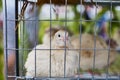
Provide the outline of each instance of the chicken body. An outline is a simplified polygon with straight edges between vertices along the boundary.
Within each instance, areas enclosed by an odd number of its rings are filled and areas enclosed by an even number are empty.
[[[75,49],[80,49],[80,45],[81,46],[81,50],[78,50],[78,51],[80,54],[80,68],[83,70],[85,70],[92,69],[93,67],[94,62],[95,64],[94,68],[96,69],[101,69],[103,68],[114,61],[116,57],[116,55],[115,51],[110,50],[110,52],[106,49],[108,49],[108,47],[103,39],[99,37],[94,38],[94,36],[89,34],[82,34],[81,37],[81,45],[80,42],[80,38],[79,36],[75,36],[71,38],[71,42]],[[109,56],[109,64],[108,61],[108,54]],[[94,59],[95,57],[95,61]]]
[[[71,47],[68,37],[68,33],[67,33],[65,38],[65,31],[61,30],[56,33],[52,42],[51,49],[49,45],[44,44],[36,46],[37,47],[33,49],[29,54],[26,62],[25,65],[26,71],[27,69],[26,76],[30,76],[34,77],[35,76],[35,72],[36,72],[36,76],[39,77],[48,77],[50,76],[50,72],[51,72],[51,76],[54,77],[64,77],[64,69],[65,71],[65,75],[68,76],[73,76],[77,73],[78,65],[78,52],[74,51],[70,51],[67,49],[71,48]],[[42,49],[40,50],[34,50],[36,49]],[[64,44],[65,42],[66,40],[66,44]],[[35,56],[36,53],[36,58]],[[66,54],[66,58],[65,56]]]
[[[117,46],[120,51],[120,29],[117,31],[116,31],[113,38],[114,38],[118,45],[119,46]]]

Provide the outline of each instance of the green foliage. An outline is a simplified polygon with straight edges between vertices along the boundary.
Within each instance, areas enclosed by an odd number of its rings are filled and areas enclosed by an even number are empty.
[[[39,24],[40,27],[39,32],[39,38],[38,36],[39,40],[39,43],[42,43],[42,39],[44,35],[45,31],[46,28],[49,27],[50,27],[50,21],[41,21]]]
[[[3,69],[4,65],[3,67],[4,64],[3,63],[4,61],[3,54],[0,54],[0,80],[4,80]]]
[[[3,50],[3,36],[1,28],[0,31],[0,80],[4,80],[4,76],[3,71],[4,63]]]
[[[0,6],[2,9],[2,0],[0,0]]]
[[[112,34],[113,37],[114,32],[118,30],[119,28],[120,30],[120,10],[118,11],[114,9],[116,8],[113,8],[113,14],[115,14],[114,17],[111,28]],[[116,22],[115,23],[115,21],[116,21]]]

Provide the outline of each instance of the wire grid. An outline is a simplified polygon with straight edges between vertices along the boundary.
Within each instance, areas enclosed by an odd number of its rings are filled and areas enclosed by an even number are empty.
[[[96,27],[92,28],[94,29],[94,49],[88,48],[82,48],[81,45],[80,45],[80,49],[70,49],[73,50],[80,50],[80,54],[81,54],[81,50],[93,50],[94,52],[93,67],[93,71],[95,67],[95,59],[96,51],[99,50],[107,50],[108,52],[108,62],[106,72],[106,76],[104,77],[97,77],[92,74],[92,76],[90,77],[82,77],[84,78],[79,77],[75,78],[76,77],[66,77],[66,50],[65,48],[64,61],[64,77],[52,77],[51,74],[51,49],[50,52],[50,66],[49,77],[37,78],[36,75],[36,67],[35,70],[35,77],[26,77],[25,74],[24,63],[25,63],[24,59],[24,55],[25,51],[30,51],[33,49],[29,48],[24,48],[25,46],[25,41],[24,34],[25,36],[24,23],[26,21],[33,21],[37,22],[37,20],[34,20],[25,19],[24,17],[22,18],[20,18],[21,24],[18,26],[21,26],[17,28],[15,27],[17,26],[12,26],[16,28],[15,32],[15,48],[8,48],[7,37],[8,39],[7,29],[10,29],[6,26],[8,26],[7,21],[11,21],[16,23],[14,24],[17,25],[17,24],[19,20],[19,15],[18,0],[13,1],[15,2],[15,19],[11,19],[7,18],[7,6],[6,1],[8,0],[4,0],[3,3],[4,7],[4,11],[5,17],[4,15],[5,20],[4,27],[4,46],[5,62],[5,68],[6,66],[5,74],[6,80],[9,78],[7,77],[13,77],[17,80],[49,80],[53,79],[68,80],[120,80],[120,76],[109,76],[109,72],[108,70],[109,66],[109,62],[110,46],[110,42],[109,40],[109,45],[107,49],[97,49],[96,46],[96,37],[97,33],[96,31]],[[50,13],[47,14],[50,14],[50,20],[42,19],[40,19],[38,20],[39,22],[46,21],[50,22],[50,28],[52,28],[52,22],[64,22],[65,30],[67,27],[68,22],[80,22],[79,34],[80,38],[80,44],[81,44],[82,35],[81,37],[82,29],[82,22],[89,22],[94,21],[96,25],[97,21],[98,20],[83,20],[82,18],[83,14],[80,14],[80,20],[68,20],[67,17],[67,10],[68,0],[65,0],[65,4],[64,2],[65,8],[65,19],[63,20],[58,20],[60,19],[53,20],[52,17],[52,0],[50,0]],[[15,74],[13,75],[9,75],[7,65],[8,67],[8,51],[10,50],[14,50],[16,54],[15,70],[14,71]],[[94,4],[97,7],[97,5],[108,5],[110,9],[110,11],[112,11],[112,7],[118,5],[120,5],[120,1],[114,0],[108,0],[110,1],[104,0],[93,0]],[[112,22],[120,22],[118,21],[112,21],[112,18],[109,22],[110,26],[109,27],[110,30],[109,35],[111,38],[111,32]],[[35,34],[35,39],[34,46],[38,45],[37,44],[37,38]],[[88,0],[86,0],[86,4],[91,5],[92,3]],[[79,54],[79,70],[80,68],[80,63],[81,57]],[[44,50],[42,49],[36,49],[35,47],[35,59],[36,57],[36,50]],[[21,7],[23,6],[23,2],[24,1],[20,0],[21,1],[20,6]],[[22,44],[21,48],[20,46],[19,41],[19,37]],[[79,4],[83,5],[82,0],[80,0],[79,3]],[[37,32],[36,27],[34,28],[35,32]],[[21,51],[23,52],[21,56],[20,50]],[[35,61],[35,68],[36,66],[36,59]],[[19,36],[23,37],[22,40]],[[96,16],[97,14],[97,9],[96,10]],[[51,36],[50,38],[50,43],[51,41]],[[50,44],[50,49],[51,47],[51,42]],[[36,6],[36,3],[33,4]],[[50,33],[51,35],[51,30]]]

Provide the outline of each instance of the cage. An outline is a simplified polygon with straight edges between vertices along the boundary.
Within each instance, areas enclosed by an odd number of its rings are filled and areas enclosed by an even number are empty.
[[[4,20],[4,28],[3,26],[4,34],[4,47],[5,79],[8,80],[120,80],[120,64],[119,66],[120,56],[119,52],[120,32],[119,34],[120,28],[119,26],[120,22],[120,18],[119,14],[120,14],[119,8],[120,2],[119,0],[66,0],[11,0],[13,1],[7,0],[3,0]],[[71,32],[70,38],[71,42],[73,48],[65,47],[61,49],[65,52],[62,54],[63,58],[55,64],[52,55],[52,51],[56,50],[58,55],[59,53],[59,49],[52,49],[52,42],[57,31],[61,30],[65,29],[65,39],[66,41],[67,31],[70,35]],[[67,53],[70,53],[73,50],[77,55],[78,60],[72,53],[70,60],[68,60]],[[71,70],[75,67],[73,66],[77,66],[75,70],[77,69],[76,73],[73,74]],[[56,59],[61,59],[59,54]],[[73,58],[76,62],[69,61]],[[51,67],[54,65],[60,65],[53,68]],[[39,48],[38,45],[46,45]],[[114,35],[117,31],[119,36]],[[48,51],[49,54],[43,55],[47,53],[43,51]],[[24,66],[28,60],[27,67]],[[30,73],[27,75],[27,73],[30,69]],[[49,34],[45,37],[46,32]],[[65,40],[64,44],[67,45],[67,43]],[[40,59],[36,58],[40,55]],[[49,62],[45,62],[46,58]],[[45,49],[46,46],[50,48]],[[12,58],[9,57],[12,55]],[[77,65],[74,63],[78,63]],[[66,68],[70,67],[70,69]],[[63,69],[60,68],[63,67]]]

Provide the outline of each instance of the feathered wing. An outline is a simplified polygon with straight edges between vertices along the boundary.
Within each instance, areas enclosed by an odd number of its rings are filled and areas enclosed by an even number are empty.
[[[50,54],[49,50],[45,50],[45,49],[49,49],[47,46],[43,45],[39,45],[31,51],[28,55],[28,57],[25,64],[26,72],[26,76],[29,76],[34,77],[36,73],[36,76],[44,76],[44,75],[48,76],[49,74],[49,54]],[[39,49],[41,50],[38,50]]]
[[[110,53],[106,50],[106,51],[97,51],[95,52],[95,57],[94,57],[94,55],[91,57],[90,58],[86,58],[86,57],[81,57],[81,59],[80,59],[80,66],[84,70],[92,69],[93,68],[93,65],[95,63],[95,66],[94,67],[95,69],[102,69],[110,64],[115,60],[116,57],[115,55],[116,54],[115,51],[111,51]],[[100,55],[97,55],[96,53],[99,53]],[[109,61],[108,61],[108,55],[109,55]],[[95,61],[94,61],[94,58],[95,58]],[[109,62],[109,63],[108,63]]]
[[[105,41],[98,37],[95,37],[95,40],[94,37],[95,36],[88,34],[82,34],[81,41],[81,46],[82,50],[79,50],[80,56],[81,54],[80,63],[80,67],[84,70],[91,69],[93,67],[94,57],[95,57],[95,68],[100,69],[106,66],[107,66],[108,57],[108,53],[109,53],[107,49],[108,49],[107,45],[106,45]],[[71,41],[72,41],[72,45],[73,45],[75,49],[80,49],[80,40],[79,36],[74,36],[76,37],[73,37]],[[115,51],[110,51],[109,58],[109,63],[112,63],[115,59],[116,55]],[[93,49],[97,48],[96,49],[96,50]],[[95,53],[95,56],[94,55]]]

